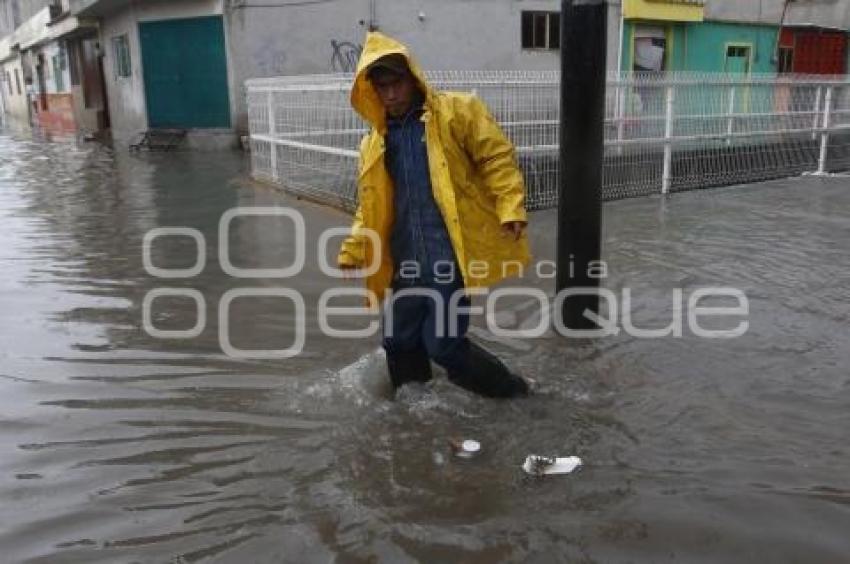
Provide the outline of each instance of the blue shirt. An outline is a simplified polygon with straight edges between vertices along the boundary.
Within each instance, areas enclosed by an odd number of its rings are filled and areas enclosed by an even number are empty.
[[[421,120],[423,110],[421,103],[416,105],[402,118],[387,118],[388,129],[386,137],[386,165],[394,185],[394,199],[395,219],[390,238],[390,249],[398,277],[400,263],[408,261],[417,261],[422,282],[432,282],[434,278],[434,264],[440,261],[448,261],[454,264],[454,277],[459,283],[461,275],[443,216],[433,196],[428,161],[425,125]],[[445,278],[449,270],[448,264],[438,267],[439,277]],[[404,281],[414,281],[408,277]]]

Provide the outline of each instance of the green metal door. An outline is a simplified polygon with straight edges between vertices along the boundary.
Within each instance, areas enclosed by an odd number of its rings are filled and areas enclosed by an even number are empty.
[[[750,71],[750,55],[751,51],[750,46],[733,45],[729,45],[726,49],[725,72],[733,74],[749,75]],[[736,97],[733,110],[738,113],[747,113],[750,111],[751,91],[749,87],[738,87],[736,93]]]
[[[230,126],[230,109],[227,79],[227,71],[222,18],[217,16],[167,20],[140,23],[139,27],[149,127],[155,128],[213,128]]]
[[[725,66],[725,71],[729,73],[742,74],[749,74],[750,70],[750,46],[727,46]]]

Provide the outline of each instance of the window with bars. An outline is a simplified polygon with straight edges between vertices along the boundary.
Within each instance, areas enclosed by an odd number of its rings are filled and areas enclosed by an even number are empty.
[[[114,62],[115,77],[130,77],[132,73],[128,35],[126,34],[112,38]]]
[[[778,73],[791,73],[793,70],[793,48],[789,47],[780,47],[778,54]]]
[[[64,49],[60,49],[58,53],[52,57],[53,75],[55,84],[56,92],[62,92],[65,90],[64,71],[67,70],[67,61]]]
[[[53,72],[55,87],[57,93],[60,93],[64,91],[64,84],[63,73],[61,68],[60,55],[54,55],[52,58]]]
[[[69,43],[67,52],[68,60],[68,65],[70,81],[72,86],[78,86],[81,84],[80,80],[79,57],[79,43]]]
[[[521,43],[523,49],[531,49],[556,50],[560,48],[560,12],[555,12],[523,11],[521,15]]]
[[[725,72],[749,74],[750,70],[750,62],[751,46],[747,45],[728,45],[726,48],[726,54],[724,67]]]

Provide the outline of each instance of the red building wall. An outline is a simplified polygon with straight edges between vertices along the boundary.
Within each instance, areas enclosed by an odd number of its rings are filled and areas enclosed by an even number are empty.
[[[39,125],[46,129],[54,131],[72,132],[76,130],[76,121],[74,116],[73,101],[73,96],[69,93],[63,93],[61,94],[46,94],[44,98],[46,102],[46,108],[42,107],[42,103],[39,101],[36,117]]]
[[[847,72],[847,58],[848,37],[846,33],[827,30],[784,28],[782,32],[780,43],[781,47],[793,48],[792,72],[807,74],[843,74]]]

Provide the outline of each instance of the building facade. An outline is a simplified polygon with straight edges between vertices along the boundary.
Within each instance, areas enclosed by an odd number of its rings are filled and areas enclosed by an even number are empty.
[[[848,69],[848,35],[844,30],[824,28],[820,26],[792,24],[783,27],[781,31],[778,52],[778,63],[780,72],[786,72],[804,74],[835,75],[846,73]]]
[[[52,131],[69,132],[95,132],[108,126],[108,120],[104,121],[103,116],[106,109],[103,87],[93,76],[92,70],[97,68],[97,26],[95,22],[81,20],[71,14],[70,0],[54,0],[42,2],[23,2],[19,0],[0,0],[0,15],[6,35],[0,41],[0,85],[6,97],[5,105],[7,117],[19,124],[33,125]]]
[[[683,58],[686,44],[685,32],[687,24],[703,22],[704,16],[704,6],[702,1],[684,0],[655,1],[651,0],[622,0],[622,38],[620,50],[620,69],[626,71],[649,72],[659,72],[677,70],[686,64]]]
[[[5,121],[19,127],[30,125],[35,102],[34,69],[32,56],[27,47],[39,39],[41,33],[45,31],[44,25],[49,17],[42,13],[48,6],[50,0],[0,0],[0,86],[3,90],[2,101]]]
[[[76,130],[86,133],[96,133],[110,128],[108,105],[106,99],[106,86],[103,73],[103,50],[100,43],[98,23],[95,19],[80,17],[72,13],[72,3],[68,0],[61,0],[61,8],[51,21],[51,35],[66,61],[68,84],[66,88],[69,95],[67,101],[74,118]]]
[[[242,95],[231,68],[224,13],[225,3],[221,0],[149,1],[99,1],[85,0],[72,2],[73,12],[78,18],[97,21],[107,104],[112,136],[117,144],[131,143],[143,132],[153,129],[187,129],[189,145],[200,148],[235,145],[235,101]]]
[[[785,72],[812,74],[839,74],[848,72],[848,47],[847,36],[850,25],[850,2],[798,2],[783,0],[755,0],[744,2],[733,0],[623,0],[623,47],[620,69],[631,71],[689,71],[739,73],[743,74]]]
[[[237,80],[242,85],[247,78],[274,76],[353,71],[366,30],[375,28],[397,38],[408,46],[423,68],[434,70],[554,70],[559,68],[559,14],[561,1],[555,0],[493,0],[486,2],[466,2],[454,0],[339,0],[328,2],[273,8],[261,7],[269,3],[248,1],[234,4],[229,14],[229,22]],[[616,68],[618,43],[619,1],[610,3],[608,41],[608,67]],[[239,106],[240,126],[244,128],[244,107]]]
[[[191,147],[235,146],[237,136],[247,131],[247,111],[243,85],[248,78],[350,72],[356,65],[366,30],[379,29],[407,44],[425,69],[482,70],[556,70],[559,66],[560,37],[559,0],[331,0],[320,1],[264,0],[0,0],[0,104],[17,119],[51,127],[74,128],[87,132],[109,130],[117,144],[124,145],[150,129],[185,129]],[[805,2],[778,0],[609,0],[607,68],[631,71],[684,71],[750,73],[791,72],[828,74],[847,71],[850,2]]]
[[[425,69],[558,69],[559,51],[559,0],[498,0],[490,2],[459,2],[455,0],[328,0],[324,2],[273,2],[244,0],[74,0],[71,12],[79,18],[95,19],[99,24],[113,137],[121,143],[148,129],[171,128],[188,130],[190,145],[217,146],[234,142],[236,135],[247,131],[247,108],[242,84],[249,78],[353,71],[367,29],[379,29],[407,43]],[[613,0],[609,28],[609,68],[616,68],[618,41],[619,4]],[[470,34],[470,21],[483,23],[480,34]]]

